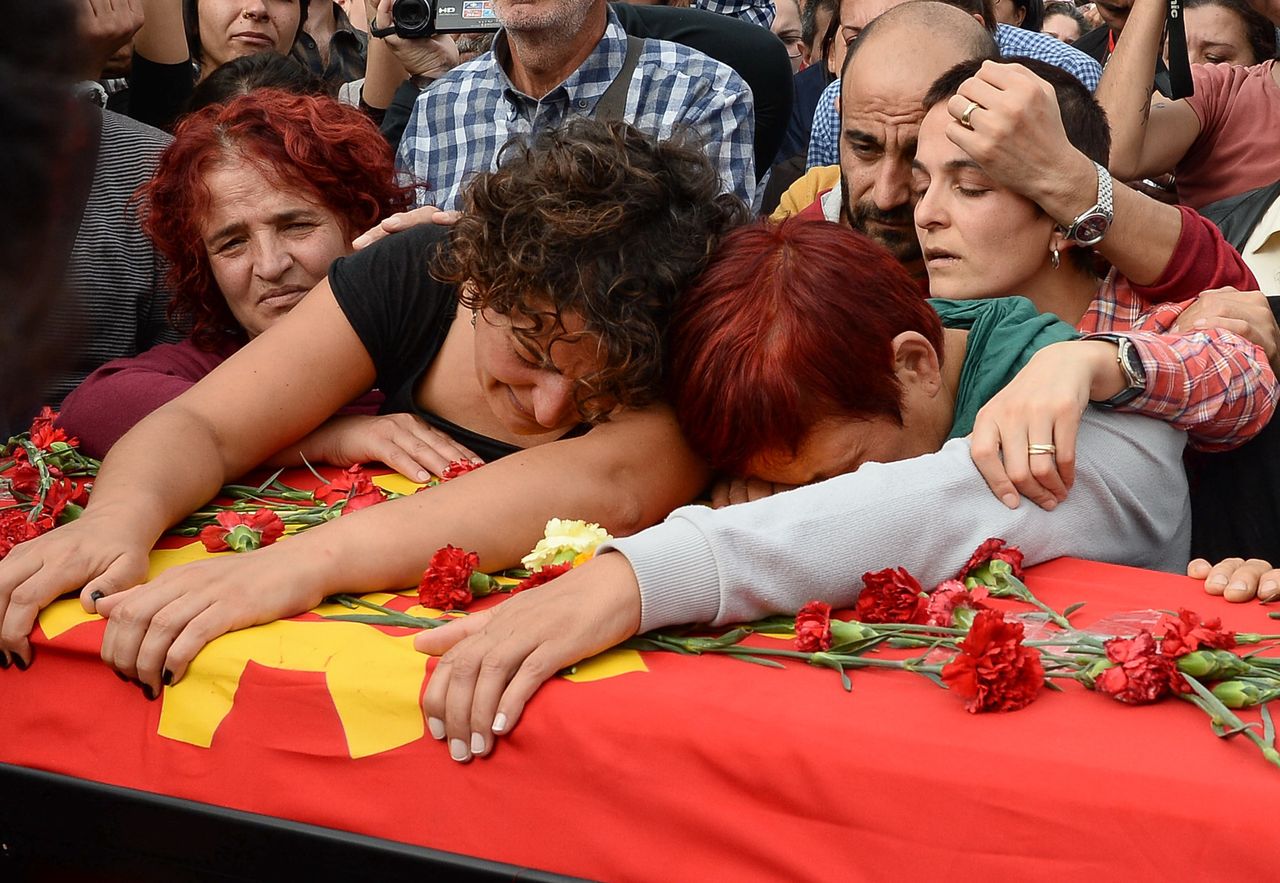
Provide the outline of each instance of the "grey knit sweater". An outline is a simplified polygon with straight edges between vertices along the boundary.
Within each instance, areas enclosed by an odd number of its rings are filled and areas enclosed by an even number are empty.
[[[1048,513],[1026,500],[1010,511],[995,498],[971,461],[968,439],[949,441],[938,453],[893,463],[867,463],[856,472],[758,501],[715,510],[695,505],[678,509],[659,525],[601,548],[624,553],[637,574],[642,597],[641,631],[689,621],[727,624],[795,610],[812,598],[846,606],[857,596],[863,573],[893,566],[905,566],[927,588],[953,575],[982,541],[996,535],[1021,548],[1029,565],[1064,555],[1171,571],[1186,566],[1190,532],[1190,508],[1181,457],[1185,436],[1164,422],[1090,408],[1084,413],[1077,443],[1077,475],[1067,501]]]

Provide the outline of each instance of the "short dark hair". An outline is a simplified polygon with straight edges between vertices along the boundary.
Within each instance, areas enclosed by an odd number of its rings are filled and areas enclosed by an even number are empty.
[[[1067,140],[1090,159],[1105,166],[1109,160],[1111,137],[1105,112],[1085,86],[1074,76],[1058,67],[1036,59],[1018,57],[1005,60],[1021,65],[1051,85],[1055,93]],[[983,60],[970,60],[954,66],[935,81],[926,94],[924,104],[926,111],[935,105],[946,101],[958,92],[963,83],[977,74],[983,64]]]
[[[1185,0],[1184,7],[1189,8],[1205,6],[1219,6],[1232,12],[1241,18],[1244,25],[1246,37],[1254,54],[1254,63],[1261,63],[1276,57],[1277,49],[1277,38],[1276,29],[1272,22],[1257,12],[1244,0]]]
[[[439,280],[459,286],[464,307],[528,319],[530,325],[514,330],[517,337],[531,343],[545,335],[564,336],[564,314],[581,315],[587,333],[598,336],[604,365],[578,382],[575,398],[580,414],[589,421],[603,420],[614,407],[641,407],[659,398],[662,389],[664,341],[671,311],[686,284],[701,271],[722,235],[747,220],[750,212],[738,197],[723,192],[723,183],[701,140],[688,131],[663,142],[623,122],[577,119],[562,126],[512,140],[502,149],[497,170],[476,175],[461,192],[461,216],[450,231],[450,249],[441,249],[433,270]]]
[[[1066,0],[1055,0],[1045,4],[1041,21],[1041,29],[1049,17],[1056,15],[1060,15],[1068,17],[1075,21],[1080,29],[1081,36],[1090,29],[1083,14],[1075,4]],[[1211,2],[1211,0],[1198,0],[1198,2]],[[1185,6],[1194,5],[1191,3],[1186,3]]]
[[[188,103],[188,112],[194,112],[213,104],[221,104],[233,98],[248,94],[256,88],[276,88],[295,94],[313,95],[328,94],[326,83],[295,58],[272,52],[265,52],[236,58],[221,65],[195,86]]]
[[[199,0],[181,0],[186,38],[191,60],[199,65],[203,60],[203,51],[199,34]],[[298,34],[302,33],[308,14],[309,0],[298,0],[299,10],[299,22],[297,31],[294,36],[294,42],[296,42]]]
[[[832,13],[833,19],[838,18],[839,6],[839,0],[810,0],[803,7],[801,15],[801,39],[804,44],[812,49],[814,42],[818,37],[816,32],[817,26],[817,16],[819,11],[825,9]]]
[[[1044,13],[1044,5],[1043,0],[1012,0],[1015,6],[1023,10],[1024,17],[1022,23],[1017,27],[1029,31],[1040,32],[1043,25]]]

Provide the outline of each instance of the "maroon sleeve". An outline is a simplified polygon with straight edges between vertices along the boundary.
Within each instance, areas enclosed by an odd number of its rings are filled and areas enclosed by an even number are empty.
[[[80,439],[80,450],[95,458],[102,458],[119,438],[150,413],[187,390],[227,358],[226,354],[202,352],[188,341],[159,345],[135,357],[111,361],[91,373],[63,402],[59,423],[71,435]]]
[[[1254,276],[1235,249],[1225,240],[1216,226],[1192,209],[1179,205],[1182,216],[1182,229],[1173,253],[1161,276],[1150,286],[1131,285],[1134,292],[1142,300],[1152,303],[1178,302],[1196,298],[1205,290],[1223,287],[1233,287],[1240,290],[1256,290],[1259,286]]]

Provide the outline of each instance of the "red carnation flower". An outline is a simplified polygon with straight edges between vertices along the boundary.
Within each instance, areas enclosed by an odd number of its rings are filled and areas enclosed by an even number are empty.
[[[467,460],[456,460],[449,462],[441,474],[440,477],[442,481],[447,481],[479,468],[483,465],[483,463]]]
[[[1176,658],[1203,648],[1212,649],[1231,649],[1237,645],[1235,632],[1222,629],[1220,618],[1204,621],[1195,612],[1181,607],[1176,617],[1165,614],[1160,617],[1156,628],[1165,631],[1160,646],[1160,652],[1164,655]]]
[[[1145,704],[1154,702],[1180,687],[1180,680],[1172,657],[1160,654],[1154,636],[1146,629],[1131,638],[1114,638],[1104,643],[1107,658],[1115,665],[1102,671],[1095,681],[1096,689],[1128,704]]]
[[[199,533],[199,538],[209,552],[235,551],[239,552],[250,551],[273,543],[284,534],[285,525],[277,514],[267,509],[260,509],[253,513],[234,512],[230,511],[219,512],[216,517],[217,524],[205,526]]]
[[[881,571],[863,574],[864,587],[858,597],[854,610],[856,620],[867,623],[904,623],[921,622],[923,618],[922,589],[918,581],[903,568],[887,568]]]
[[[804,605],[797,613],[795,623],[796,645],[797,651],[810,653],[829,650],[832,646],[833,640],[831,625],[831,605],[815,600]]]
[[[27,510],[12,507],[0,510],[0,559],[6,557],[15,546],[34,538],[53,528],[53,522],[46,516],[40,516],[34,522],[29,519]]]
[[[942,679],[965,700],[965,709],[972,713],[988,711],[1012,711],[1026,706],[1036,698],[1043,685],[1044,673],[1039,653],[1023,645],[1023,627],[1021,623],[1006,621],[1002,612],[984,609],[976,615],[968,635],[959,646],[960,653],[944,666],[941,675]]]
[[[941,582],[930,595],[926,605],[926,620],[929,625],[944,627],[952,627],[955,623],[955,613],[957,609],[983,610],[989,608],[983,603],[989,595],[987,588],[979,586],[970,591],[958,579]]]
[[[1014,577],[1020,581],[1024,580],[1023,554],[1017,547],[1009,546],[1001,538],[989,538],[978,547],[955,578],[963,582],[977,570],[992,560],[1002,560],[1009,564]]]
[[[315,490],[313,494],[317,501],[329,506],[345,500],[346,502],[342,510],[343,515],[382,502],[385,498],[383,492],[373,483],[371,478],[361,465],[355,463],[336,478]]]
[[[419,602],[422,606],[450,610],[469,604],[473,599],[470,583],[471,577],[479,563],[478,554],[449,545],[435,552],[418,586]]]
[[[545,584],[573,569],[573,562],[564,562],[564,563],[548,565],[534,571],[527,577],[519,582],[511,593],[518,593]]]
[[[44,512],[55,520],[62,515],[68,504],[83,505],[82,500],[87,501],[87,495],[78,483],[64,476],[57,475],[46,494],[44,500]]]
[[[78,445],[78,440],[68,437],[63,429],[53,427],[58,415],[49,406],[45,406],[33,421],[29,433],[30,442],[36,447],[43,450],[49,450],[54,442],[64,442],[72,448]]]
[[[40,476],[38,469],[24,460],[16,463],[5,472],[4,477],[10,482],[10,487],[14,493],[29,498],[33,497],[38,492]],[[20,453],[26,453],[22,449],[18,449]]]

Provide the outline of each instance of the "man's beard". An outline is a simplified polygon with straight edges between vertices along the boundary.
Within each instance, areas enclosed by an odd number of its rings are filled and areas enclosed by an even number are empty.
[[[582,27],[594,3],[590,0],[563,0],[552,7],[535,12],[531,10],[516,8],[507,13],[507,19],[500,14],[499,19],[507,31],[526,36],[538,36],[553,35],[558,42],[563,36],[576,34]]]
[[[843,201],[842,220],[855,230],[866,235],[891,252],[900,263],[907,265],[920,261],[923,256],[913,222],[913,206],[907,204],[888,211],[881,210],[870,199],[851,204],[847,181],[842,172],[841,177]],[[893,225],[905,225],[905,228],[895,229],[879,225],[874,231],[868,228],[868,222]]]

